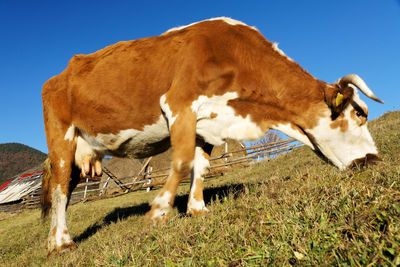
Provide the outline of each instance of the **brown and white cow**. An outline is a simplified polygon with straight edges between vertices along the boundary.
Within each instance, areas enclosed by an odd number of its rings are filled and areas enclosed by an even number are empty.
[[[49,151],[43,182],[42,205],[44,216],[51,212],[51,227],[48,240],[48,250],[57,252],[73,246],[66,224],[65,213],[70,196],[80,176],[101,175],[101,160],[104,155],[143,158],[163,151],[172,145],[173,153],[172,169],[166,184],[152,203],[148,216],[155,221],[166,220],[173,204],[177,188],[182,178],[192,174],[192,184],[188,204],[188,214],[201,214],[207,211],[203,199],[203,175],[209,165],[210,145],[220,145],[228,138],[240,140],[259,139],[270,129],[276,129],[304,143],[342,169],[354,163],[379,160],[378,153],[367,127],[367,106],[359,97],[357,88],[372,99],[381,102],[357,75],[348,75],[333,84],[328,84],[313,77],[279,49],[276,44],[268,41],[254,28],[228,18],[216,18],[170,30],[160,36],[117,43],[91,54],[74,56],[65,70],[45,83],[42,91],[45,129]]]

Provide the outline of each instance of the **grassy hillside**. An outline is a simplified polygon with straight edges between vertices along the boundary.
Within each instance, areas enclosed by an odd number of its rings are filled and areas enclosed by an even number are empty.
[[[14,176],[24,171],[32,168],[37,166],[43,162],[47,155],[40,151],[25,145],[17,143],[6,143],[4,144],[0,144],[0,185]]]
[[[0,265],[9,266],[162,266],[205,266],[292,265],[335,266],[400,265],[400,112],[391,112],[370,123],[370,128],[384,161],[381,165],[362,170],[349,170],[341,171],[323,162],[307,148],[303,147],[269,162],[258,163],[248,168],[243,168],[206,182],[206,199],[211,213],[206,217],[192,218],[185,216],[188,185],[180,187],[175,209],[166,225],[155,226],[146,223],[143,216],[149,209],[148,204],[158,191],[132,193],[120,197],[72,205],[68,212],[68,223],[71,234],[79,248],[60,255],[46,257],[45,241],[48,233],[49,222],[42,224],[39,210],[25,211],[0,222]]]

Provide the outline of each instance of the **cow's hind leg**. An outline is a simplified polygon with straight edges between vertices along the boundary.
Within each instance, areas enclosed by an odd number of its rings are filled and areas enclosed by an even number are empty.
[[[170,127],[170,134],[172,149],[172,165],[170,174],[164,186],[154,200],[151,209],[147,215],[153,222],[166,221],[175,199],[176,191],[178,186],[182,179],[189,176],[193,167],[193,163],[196,137],[195,130],[196,132],[196,114],[189,108],[179,113],[176,117],[176,119]]]
[[[208,212],[208,209],[206,208],[203,196],[203,182],[204,180],[203,175],[207,172],[210,165],[209,161],[211,153],[213,146],[209,144],[206,144],[201,147],[196,147],[194,165],[191,175],[191,188],[188,201],[187,210],[187,214],[194,216],[198,215],[202,215]]]
[[[46,160],[45,169],[42,186],[42,214],[44,218],[49,212],[51,216],[51,223],[47,246],[49,253],[60,252],[76,246],[70,236],[66,222],[66,209],[72,192],[79,180],[79,171],[73,165],[76,145],[74,141],[64,140],[62,133],[58,137],[48,138],[49,152],[49,159]],[[50,133],[47,131],[48,137]]]

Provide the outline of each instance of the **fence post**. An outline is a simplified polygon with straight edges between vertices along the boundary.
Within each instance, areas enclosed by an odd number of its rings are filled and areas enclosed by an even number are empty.
[[[228,150],[228,144],[229,143],[225,142],[225,156],[224,160],[226,165],[225,166],[226,169],[228,166],[227,164],[228,160],[227,156]]]
[[[151,184],[151,178],[150,178],[152,174],[152,167],[149,167],[148,176],[148,180],[146,184],[148,185]],[[148,192],[152,189],[151,188],[150,186],[146,188],[146,192]]]
[[[86,198],[87,189],[88,185],[87,186],[88,182],[88,178],[86,178],[86,186],[85,187],[84,194],[83,198]]]
[[[105,183],[100,191],[99,197],[100,196],[103,194],[104,190],[107,186],[109,182],[110,178],[111,177],[108,177]]]

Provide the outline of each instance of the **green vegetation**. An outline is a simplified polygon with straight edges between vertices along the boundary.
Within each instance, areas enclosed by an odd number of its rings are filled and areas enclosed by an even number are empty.
[[[303,147],[269,162],[265,162],[242,168],[206,182],[206,200],[211,213],[205,217],[191,218],[185,216],[188,185],[180,186],[176,206],[167,224],[156,226],[147,223],[143,215],[149,208],[148,204],[158,191],[145,192],[141,191],[114,198],[77,204],[70,207],[68,213],[68,223],[71,235],[79,245],[77,249],[47,258],[45,243],[48,232],[49,222],[41,223],[39,210],[24,211],[0,222],[0,264],[7,266],[179,266],[240,266],[263,265],[361,266],[374,265],[400,266],[400,112],[391,112],[370,123],[370,128],[384,161],[381,165],[362,170],[349,170],[341,171],[323,162],[307,148]]]

